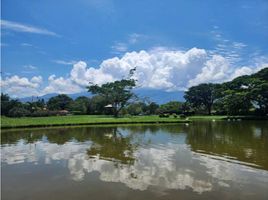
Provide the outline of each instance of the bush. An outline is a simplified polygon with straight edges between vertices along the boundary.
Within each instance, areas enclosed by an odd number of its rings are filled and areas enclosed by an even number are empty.
[[[56,111],[43,111],[39,110],[41,111],[36,111],[30,114],[31,117],[44,117],[51,116],[55,116],[59,113]]]
[[[8,116],[11,117],[23,117],[28,116],[30,115],[30,111],[26,110],[25,108],[19,107],[15,107],[13,108],[8,112]]]
[[[181,114],[180,117],[181,119],[185,119],[186,117],[186,115],[185,114]]]
[[[71,113],[74,115],[83,115],[86,114],[81,111],[72,111]]]
[[[164,113],[158,115],[160,116],[158,117],[163,118],[169,118],[169,114],[162,114]]]

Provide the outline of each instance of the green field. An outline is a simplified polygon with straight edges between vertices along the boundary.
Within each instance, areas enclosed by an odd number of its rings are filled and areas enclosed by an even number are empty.
[[[204,120],[209,121],[228,120],[226,119],[235,120],[268,120],[268,117],[246,116],[208,116],[200,115],[187,117],[186,119],[175,118],[171,116],[168,118],[161,118],[157,115],[147,116],[136,116],[113,118],[115,117],[104,115],[73,115],[69,116],[62,116],[40,117],[32,117],[12,118],[1,116],[1,128],[17,128],[38,127],[61,126],[84,125],[90,125],[113,124],[127,124],[160,123],[186,123],[192,121],[200,121]]]
[[[166,118],[161,118],[157,116],[137,116],[129,117],[115,118],[111,116],[89,115],[75,115],[71,116],[62,116],[40,117],[29,117],[15,118],[1,117],[1,128],[12,128],[35,127],[58,126],[74,125],[78,125],[111,124],[118,124],[139,123],[179,123],[188,122],[189,120],[180,119],[172,117]]]

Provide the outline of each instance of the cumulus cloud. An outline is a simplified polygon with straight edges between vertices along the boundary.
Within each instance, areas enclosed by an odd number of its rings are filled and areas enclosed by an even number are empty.
[[[91,82],[95,84],[102,84],[108,82],[115,80],[114,79],[112,75],[108,73],[105,73],[102,68],[97,69],[90,67],[88,68],[86,63],[82,61],[80,61],[75,64],[74,64],[70,74],[70,78],[77,84],[81,86],[86,86]]]
[[[16,75],[10,77],[8,77],[2,80],[1,81],[1,87],[2,91],[6,92],[6,93],[10,94],[14,97],[21,97],[35,95],[39,95],[40,91],[40,86],[42,82],[42,77],[40,76],[35,76],[30,79],[29,79],[25,77],[20,77]]]
[[[56,93],[61,93],[70,94],[79,92],[83,91],[81,90],[83,89],[76,84],[74,84],[72,80],[68,78],[66,79],[62,77],[58,77],[58,78],[54,75],[50,75],[48,79],[48,86],[45,87],[42,92],[43,94]]]
[[[197,85],[201,83],[212,82],[221,82],[227,79],[229,75],[228,72],[229,68],[229,64],[227,60],[223,57],[218,55],[214,55],[212,58],[205,63],[201,73],[197,74],[195,78],[189,81],[188,87],[189,86]]]
[[[86,85],[90,82],[98,84],[119,79],[126,77],[131,69],[136,68],[135,78],[138,80],[138,85],[142,87],[172,90],[176,89],[180,89],[186,86],[185,83],[202,69],[199,67],[203,65],[207,58],[206,50],[194,48],[186,52],[160,49],[149,51],[130,52],[121,57],[122,58],[116,57],[105,60],[101,63],[99,68],[87,67],[86,62],[79,62],[73,66],[70,76],[73,81],[80,85]]]
[[[120,57],[114,57],[103,61],[97,68],[89,66],[83,61],[76,62],[73,66],[69,74],[65,77],[52,75],[48,77],[47,86],[41,87],[42,78],[41,76],[30,78],[16,76],[8,77],[2,80],[3,91],[8,93],[12,96],[33,95],[42,95],[50,93],[63,93],[70,94],[85,91],[85,87],[90,83],[99,84],[99,85],[126,77],[131,69],[136,68],[134,77],[137,81],[138,88],[143,88],[160,89],[168,91],[184,90],[191,86],[203,83],[213,82],[215,83],[228,81],[238,76],[254,73],[263,68],[268,66],[267,62],[259,62],[252,66],[235,67],[230,63],[228,58],[217,54],[211,55],[211,53],[203,49],[193,48],[187,51],[182,51],[160,47],[156,47],[148,51],[142,50],[138,52],[135,51],[126,53]]]

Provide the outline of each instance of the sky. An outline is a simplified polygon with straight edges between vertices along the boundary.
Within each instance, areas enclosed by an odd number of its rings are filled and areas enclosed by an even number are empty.
[[[138,0],[134,1],[126,0],[50,0],[42,1],[30,0],[26,1],[16,0],[2,0],[1,9],[1,90],[13,97],[39,96],[52,93],[63,93],[70,94],[86,91],[85,87],[91,82],[98,85],[126,77],[130,69],[136,67],[135,77],[139,88],[154,89],[169,91],[182,91],[194,85],[207,82],[218,83],[230,80],[241,75],[251,74],[263,68],[268,66],[268,0],[224,0],[220,1],[210,0]]]

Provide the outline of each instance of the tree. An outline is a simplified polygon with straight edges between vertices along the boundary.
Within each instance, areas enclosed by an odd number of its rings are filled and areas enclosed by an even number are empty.
[[[131,115],[136,115],[143,114],[143,110],[144,106],[147,106],[143,104],[145,103],[138,102],[140,103],[131,103],[126,109],[127,113]]]
[[[232,91],[232,93],[235,93],[241,97],[245,96],[240,94],[247,94],[246,96],[251,102],[258,114],[264,115],[268,115],[268,68],[265,68],[254,74],[242,76],[238,77],[231,81],[223,84],[224,90],[227,95],[229,95],[228,91]]]
[[[200,108],[204,107],[207,111],[210,116],[212,108],[212,107],[215,101],[220,95],[220,86],[219,84],[205,83],[204,84],[200,84],[196,86],[190,87],[185,93],[184,97],[188,103],[189,102],[194,108]]]
[[[161,113],[174,113],[178,114],[182,112],[182,104],[184,103],[176,101],[175,101],[171,101],[165,104],[160,105],[159,109],[158,107],[158,112]]]
[[[9,98],[8,94],[5,94],[1,93],[1,115],[7,115],[9,110],[10,110],[10,96]]]
[[[68,96],[64,94],[59,94],[61,95],[58,95],[49,99],[49,101],[47,103],[48,108],[51,110],[62,110],[69,109],[73,100]]]
[[[45,108],[45,103],[44,99],[39,99],[36,101],[32,102],[28,102],[24,104],[24,108],[30,111],[31,113],[42,110]]]
[[[90,102],[89,98],[85,96],[79,96],[81,97],[77,97],[72,103],[70,107],[73,112],[76,112],[80,114],[87,114],[89,110],[89,106]]]
[[[131,90],[135,87],[136,83],[136,81],[135,80],[131,78],[135,70],[136,69],[132,69],[129,74],[129,78],[116,81],[107,83],[100,86],[96,84],[93,84],[87,87],[89,93],[90,92],[96,95],[96,94],[101,96],[105,98],[109,103],[110,104],[112,104],[113,111],[113,115],[118,118],[118,115],[121,109],[124,108],[129,100],[134,97],[134,93]]]
[[[150,102],[152,103],[149,103],[149,105],[147,105],[146,109],[146,113],[150,115],[155,114],[156,114],[156,111],[159,107],[159,105],[154,102]]]
[[[17,100],[11,99],[8,94],[5,94],[1,93],[1,115],[3,115],[7,116],[10,110],[15,107],[21,107],[22,105],[22,103]]]
[[[105,106],[110,103],[109,102],[106,98],[100,95],[96,95],[92,97],[89,100],[88,113],[91,114],[111,114],[111,110],[110,109],[106,109]]]
[[[8,115],[10,117],[25,117],[30,115],[30,111],[22,107],[13,107],[13,108],[9,110]]]
[[[267,83],[263,83],[256,86],[250,91],[250,95],[253,102],[253,103],[257,104],[258,108],[258,109],[260,112],[260,114],[267,115],[268,113],[268,81]]]
[[[243,115],[248,114],[249,110],[252,106],[249,96],[250,95],[246,92],[244,92],[228,91],[229,94],[225,96],[223,100],[224,108],[226,111],[228,115]]]

